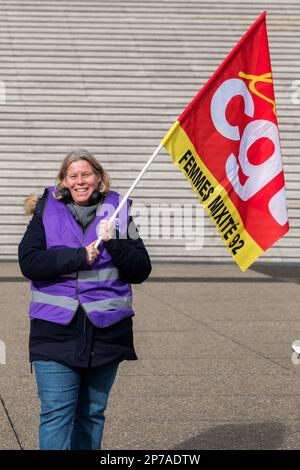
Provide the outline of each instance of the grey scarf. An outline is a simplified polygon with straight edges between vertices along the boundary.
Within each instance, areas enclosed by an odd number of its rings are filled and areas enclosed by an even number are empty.
[[[82,227],[84,231],[85,231],[90,222],[92,221],[95,216],[99,203],[93,205],[87,206],[85,206],[79,205],[73,202],[67,204],[67,206],[75,219]]]

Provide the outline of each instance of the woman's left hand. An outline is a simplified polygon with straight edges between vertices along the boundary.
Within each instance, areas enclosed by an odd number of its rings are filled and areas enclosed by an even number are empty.
[[[94,246],[96,242],[96,240],[85,247],[86,251],[87,263],[90,265],[92,265],[96,259],[100,254],[100,251]]]
[[[98,236],[102,236],[101,237],[103,241],[108,241],[115,237],[115,227],[113,223],[108,220],[104,220],[106,219],[102,220],[101,219],[98,229]]]

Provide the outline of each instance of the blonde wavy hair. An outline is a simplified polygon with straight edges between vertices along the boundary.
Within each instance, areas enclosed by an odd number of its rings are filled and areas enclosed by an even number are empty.
[[[105,196],[108,192],[110,188],[110,180],[109,176],[102,166],[95,157],[91,153],[86,150],[82,149],[77,150],[73,151],[67,155],[62,163],[56,179],[57,192],[55,194],[55,198],[58,200],[63,198],[61,192],[64,187],[62,183],[67,174],[68,168],[72,163],[82,160],[86,161],[90,164],[92,169],[95,174],[101,177],[101,180],[97,189],[101,194]]]

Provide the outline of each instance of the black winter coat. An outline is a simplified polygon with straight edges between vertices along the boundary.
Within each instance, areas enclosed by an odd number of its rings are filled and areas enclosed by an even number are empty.
[[[117,361],[137,359],[133,343],[132,318],[128,317],[115,324],[105,328],[97,328],[91,323],[80,305],[70,325],[62,325],[38,319],[32,319],[30,325],[29,352],[30,362],[40,359],[57,361],[71,367],[94,367]],[[65,248],[54,250],[47,250],[45,234],[42,218],[44,206],[47,196],[47,190],[44,195],[37,203],[34,214],[19,245],[19,261],[21,270],[24,276],[31,280],[47,280],[58,275],[76,271],[89,269],[86,258],[86,248]],[[103,244],[112,257],[112,261],[119,270],[121,276],[127,283],[141,283],[146,280],[151,271],[151,263],[147,251],[141,238],[133,239],[128,236],[126,239],[113,239]]]

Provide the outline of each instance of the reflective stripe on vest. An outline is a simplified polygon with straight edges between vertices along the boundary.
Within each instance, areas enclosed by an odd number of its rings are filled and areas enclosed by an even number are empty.
[[[118,269],[116,268],[113,268],[109,269],[102,269],[91,271],[79,271],[78,274],[78,281],[81,282],[99,282],[117,280],[120,278]]]
[[[53,305],[59,307],[65,308],[74,311],[76,310],[79,304],[80,303],[76,300],[66,296],[57,296],[51,295],[37,291],[32,291],[32,302],[34,302]]]
[[[121,297],[114,298],[90,302],[81,304],[85,309],[87,313],[89,313],[96,310],[105,311],[117,309],[124,309],[132,307],[132,297]],[[32,291],[32,302],[35,302],[53,305],[58,307],[62,307],[73,311],[77,309],[79,303],[77,300],[64,296],[57,296],[51,295],[36,291]]]
[[[103,282],[107,281],[118,280],[120,277],[119,272],[117,268],[113,268],[109,269],[105,269],[101,269],[92,271],[79,271],[78,274],[78,278],[77,278],[77,273],[73,272],[68,274],[61,275],[60,277],[65,277],[74,279],[75,277],[80,282]]]
[[[132,306],[132,297],[117,297],[119,298],[114,298],[96,301],[82,304],[87,313],[97,310],[101,311],[105,311],[117,309],[122,309],[131,308]]]

